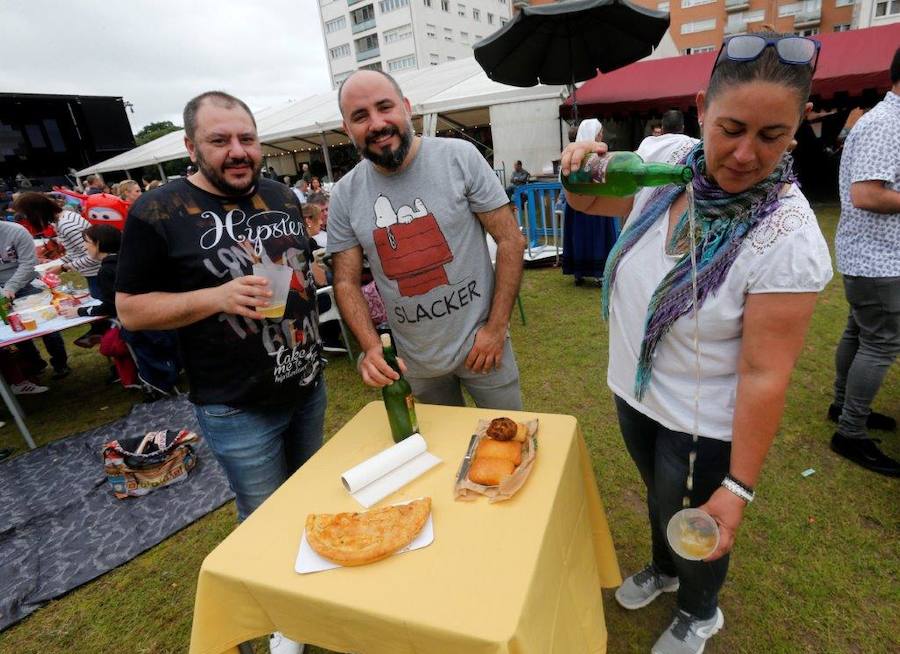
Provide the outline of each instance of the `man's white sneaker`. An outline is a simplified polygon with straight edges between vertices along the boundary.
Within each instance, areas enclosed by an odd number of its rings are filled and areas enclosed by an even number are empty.
[[[283,634],[279,632],[275,632],[270,636],[269,645],[270,654],[303,654],[305,648],[304,644],[298,643],[288,638]]]
[[[625,608],[632,610],[644,607],[651,603],[658,596],[664,592],[672,592],[677,590],[679,586],[679,581],[677,577],[671,577],[660,572],[652,562],[642,570],[627,578],[615,593],[615,597],[619,604]]]
[[[669,628],[661,635],[652,648],[651,654],[702,654],[705,648],[706,641],[720,630],[724,624],[724,617],[721,609],[717,608],[714,616],[707,620],[701,620],[686,612],[679,610]]]
[[[44,386],[38,385],[28,380],[15,384],[9,385],[15,395],[19,395],[44,393],[49,390],[48,387]]]

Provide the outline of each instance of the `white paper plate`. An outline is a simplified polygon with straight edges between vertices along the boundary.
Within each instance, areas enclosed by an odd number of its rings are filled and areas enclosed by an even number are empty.
[[[305,527],[304,530],[295,564],[295,571],[300,574],[307,574],[336,568],[344,567],[325,558],[316,553],[307,542]],[[426,547],[432,543],[434,539],[433,514],[431,512],[425,524],[417,536],[409,545],[395,552],[390,556],[394,556]],[[410,502],[399,502],[391,506],[406,504]]]

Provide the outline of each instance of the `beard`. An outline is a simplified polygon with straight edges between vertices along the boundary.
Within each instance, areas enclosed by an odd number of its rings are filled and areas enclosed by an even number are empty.
[[[407,121],[402,131],[394,126],[388,126],[381,130],[366,135],[364,148],[360,148],[357,144],[357,151],[364,157],[380,167],[393,171],[399,169],[409,152],[412,144],[413,130],[411,122]],[[397,135],[400,139],[400,144],[396,149],[392,149],[388,146],[382,147],[379,152],[368,145],[378,139],[389,136]]]
[[[209,182],[213,186],[227,196],[239,196],[247,194],[255,185],[260,174],[262,165],[261,161],[254,163],[250,158],[238,159],[227,159],[222,165],[221,170],[213,167],[203,156],[199,147],[196,151],[196,163],[200,172]],[[238,186],[227,181],[224,175],[224,170],[230,166],[249,165],[252,171],[249,181],[245,184]]]

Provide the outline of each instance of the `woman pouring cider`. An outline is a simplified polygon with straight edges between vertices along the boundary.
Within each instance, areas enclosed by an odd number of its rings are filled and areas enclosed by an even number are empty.
[[[609,322],[610,345],[608,383],[614,394],[622,436],[647,488],[652,549],[650,564],[626,579],[615,595],[624,608],[641,609],[663,592],[678,591],[676,617],[652,647],[655,654],[698,653],[725,622],[717,600],[727,572],[729,556],[781,418],[787,386],[812,315],[817,296],[832,277],[831,260],[813,211],[795,182],[788,146],[811,104],[807,102],[819,47],[816,41],[791,35],[759,33],[726,38],[715,62],[707,88],[696,97],[702,139],[663,144],[648,152],[648,170],[656,162],[685,165],[684,181],[641,190],[627,198],[588,194],[590,184],[567,185],[567,200],[574,209],[595,215],[628,216],[624,229],[609,257],[604,274],[603,311]],[[682,507],[684,498],[713,518],[719,530],[718,546],[701,561],[690,561],[674,553],[666,538],[667,523]],[[604,160],[605,143],[577,142],[567,147],[560,158],[564,184],[571,172],[580,172],[587,155]],[[595,184],[613,176],[612,158],[607,170],[593,178]]]

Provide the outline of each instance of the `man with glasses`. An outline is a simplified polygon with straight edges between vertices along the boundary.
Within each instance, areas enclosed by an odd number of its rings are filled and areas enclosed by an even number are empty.
[[[831,440],[831,448],[840,455],[872,471],[892,477],[900,477],[900,462],[884,455],[868,434],[867,429],[896,430],[896,419],[870,411],[870,407],[888,370],[900,351],[900,51],[898,47],[890,68],[892,87],[884,99],[855,124],[845,142],[840,167],[841,215],[835,242],[838,269],[843,275],[845,291],[850,310],[847,326],[837,348],[834,402],[829,408],[828,417],[839,425]]]

